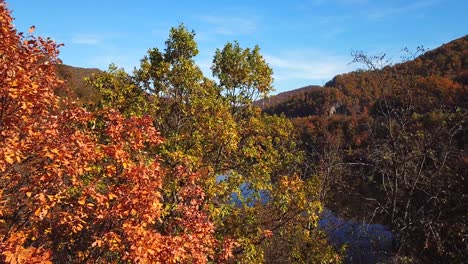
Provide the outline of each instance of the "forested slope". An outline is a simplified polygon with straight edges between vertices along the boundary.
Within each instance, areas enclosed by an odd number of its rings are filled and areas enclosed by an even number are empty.
[[[394,65],[385,65],[386,58],[382,56],[371,56],[361,53],[354,53],[355,62],[364,66],[363,70],[336,76],[322,88],[292,96],[265,109],[267,113],[284,114],[292,120],[302,137],[301,144],[308,154],[310,171],[321,179],[322,195],[326,206],[343,216],[358,219],[362,221],[386,224],[396,233],[395,254],[402,262],[404,258],[420,262],[461,262],[467,249],[466,211],[467,199],[464,191],[466,172],[466,154],[468,109],[467,104],[468,36],[465,36],[414,58],[414,54],[408,53],[411,60]]]

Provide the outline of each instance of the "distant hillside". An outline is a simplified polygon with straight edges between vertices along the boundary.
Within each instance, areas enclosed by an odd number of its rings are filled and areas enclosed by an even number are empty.
[[[341,110],[340,105],[336,104],[338,98],[342,98],[342,94],[338,89],[327,87],[313,86],[308,89],[301,89],[290,91],[288,95],[279,98],[275,98],[266,105],[263,108],[266,113],[275,114],[284,114],[289,117],[302,117],[314,115],[321,115],[328,114],[328,109],[333,106],[337,110]]]
[[[97,92],[85,82],[85,77],[90,77],[95,74],[100,74],[102,71],[96,68],[85,68],[75,67],[63,64],[59,64],[57,67],[57,73],[59,77],[65,81],[65,89],[61,89],[56,93],[60,96],[65,96],[77,98],[81,103],[95,102],[99,96]]]
[[[383,70],[393,70],[397,72],[406,72],[411,71],[411,73],[420,76],[432,76],[434,75],[458,81],[464,79],[463,83],[466,84],[466,77],[468,74],[468,35],[465,36],[452,41],[437,48],[426,52],[415,59],[386,68]],[[362,77],[367,77],[367,72],[352,72],[335,76],[332,80],[326,83],[324,87],[335,87],[340,88],[344,87],[347,80]]]
[[[313,89],[305,87],[278,95],[278,99],[273,96],[263,107],[266,112],[278,114],[282,113],[290,117],[304,117],[312,115],[319,115],[330,114],[331,109],[335,113],[348,115],[365,113],[371,109],[378,94],[372,88],[376,81],[375,77],[376,73],[384,73],[388,81],[401,75],[410,74],[416,77],[416,85],[414,95],[416,99],[424,101],[429,109],[442,104],[451,106],[464,105],[468,100],[467,96],[468,74],[468,35],[460,38],[425,53],[413,60],[387,67],[377,72],[359,71],[338,75],[325,84],[324,88]]]
[[[307,86],[289,91],[283,92],[276,95],[271,96],[266,99],[262,99],[255,102],[255,106],[256,105],[262,108],[268,108],[272,106],[283,102],[293,96],[299,95],[311,90],[321,88],[321,86],[315,85],[310,85],[308,86]]]

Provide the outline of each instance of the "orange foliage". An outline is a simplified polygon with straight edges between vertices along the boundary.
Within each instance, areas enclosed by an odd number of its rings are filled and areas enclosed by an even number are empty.
[[[150,118],[126,118],[116,111],[107,109],[99,113],[90,113],[80,108],[73,108],[60,112],[57,106],[58,101],[53,92],[61,83],[55,74],[59,45],[49,39],[25,37],[13,28],[12,19],[4,1],[0,0],[0,153],[0,262],[20,263],[77,262],[115,262],[120,261],[162,263],[177,263],[181,262],[202,263],[213,260],[217,247],[225,247],[224,255],[231,256],[232,243],[218,243],[214,237],[214,229],[203,206],[204,192],[197,183],[199,175],[188,172],[182,167],[170,174],[161,167],[158,158],[147,154],[146,150],[160,143],[162,139],[154,128]],[[182,185],[175,208],[166,209],[161,193],[164,178],[169,176],[181,178]]]

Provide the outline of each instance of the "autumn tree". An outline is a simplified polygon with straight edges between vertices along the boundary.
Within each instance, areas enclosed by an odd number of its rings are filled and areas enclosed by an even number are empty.
[[[419,55],[424,49],[408,55],[409,60],[392,66],[384,55],[370,56],[361,52],[355,53],[355,62],[364,64],[364,69],[334,77],[323,89],[316,88],[293,95],[286,99],[269,105],[266,111],[272,113],[282,113],[291,118],[300,136],[297,145],[305,151],[304,168],[319,178],[319,194],[324,204],[342,217],[373,223],[387,224],[395,233],[394,249],[398,260],[412,260],[416,262],[461,262],[467,245],[464,239],[466,218],[461,214],[464,203],[463,185],[464,147],[466,140],[466,86],[463,67],[468,55],[467,50],[468,38],[465,36],[435,50]],[[335,115],[329,115],[325,110],[337,102],[341,105]]]
[[[449,96],[437,102],[430,102],[434,90],[447,89],[444,94],[452,93],[458,89],[453,85],[434,82],[429,79],[422,81],[409,68],[407,72],[400,72],[388,79],[382,79],[378,84],[381,89],[386,89],[375,105],[375,124],[372,132],[371,151],[368,159],[373,165],[374,181],[384,195],[370,198],[376,205],[375,213],[383,215],[398,235],[398,254],[412,257],[415,261],[437,260],[449,260],[455,262],[461,260],[467,245],[462,241],[467,232],[461,227],[466,220],[460,210],[463,205],[463,151],[459,146],[459,136],[466,124],[466,109],[453,107]],[[423,101],[418,100],[422,93],[428,93]],[[421,83],[427,84],[421,87]]]
[[[235,116],[245,108],[251,107],[253,102],[259,99],[259,96],[265,97],[273,90],[272,81],[273,83],[272,70],[260,53],[260,49],[257,45],[251,50],[248,48],[242,49],[237,41],[232,43],[227,43],[222,50],[217,49],[214,56],[212,68],[213,75],[219,79],[219,87],[224,97],[230,105],[233,115]]]
[[[108,71],[85,78],[87,84],[96,90],[101,99],[97,100],[98,105],[93,105],[93,103],[89,101],[87,108],[91,111],[104,108],[112,108],[117,110],[125,116],[136,116],[149,115],[154,111],[150,106],[149,102],[146,97],[147,93],[138,86],[132,77],[121,68],[119,69],[116,65],[112,64],[109,67]]]
[[[53,92],[61,83],[55,73],[58,52],[56,44],[49,39],[37,38],[17,33],[12,24],[12,19],[4,1],[0,0],[0,60],[2,66],[0,70],[0,186],[0,261],[10,263],[65,263],[102,262],[205,263],[209,261],[221,262],[229,257],[233,245],[228,241],[218,241],[213,234],[215,230],[210,218],[203,188],[199,184],[200,176],[181,165],[169,170],[161,166],[160,158],[150,151],[162,143],[162,138],[153,125],[153,119],[146,115],[132,116],[134,107],[117,108],[123,112],[105,107],[94,113],[89,112],[70,103],[65,111],[57,108],[58,99]],[[163,198],[163,184],[168,177],[181,179],[177,193],[178,198],[169,209]],[[115,107],[122,103],[117,97],[108,96],[117,105],[105,105]]]
[[[253,105],[258,96],[268,94],[272,89],[271,69],[260,54],[259,48],[241,48],[238,43],[229,43],[221,50],[216,51],[212,69],[219,82],[206,78],[194,60],[199,51],[194,39],[195,33],[181,25],[171,29],[163,51],[156,48],[150,49],[131,78],[140,90],[146,93],[149,104],[154,111],[154,125],[165,139],[163,143],[150,151],[160,154],[162,163],[170,170],[174,170],[181,164],[186,164],[188,169],[199,174],[205,195],[204,203],[208,208],[210,218],[213,222],[216,240],[235,246],[233,253],[235,261],[260,262],[272,260],[273,256],[267,253],[275,243],[289,243],[282,254],[292,261],[294,253],[297,261],[309,259],[308,249],[315,248],[315,258],[332,261],[338,260],[339,256],[317,232],[317,222],[321,207],[316,194],[316,182],[308,181],[300,169],[302,153],[296,149],[292,124],[283,117],[266,115]],[[175,177],[167,177],[163,184],[163,202],[168,210],[178,203],[180,190],[186,180]],[[92,80],[97,88],[113,84],[98,77]],[[303,236],[285,236],[291,229]],[[120,84],[113,86],[117,95]],[[101,106],[110,102],[104,97]]]
[[[333,169],[333,164],[327,168],[339,178],[345,187],[335,186],[340,189],[344,188],[353,193],[347,195],[361,202],[359,206],[371,213],[365,214],[366,221],[375,221],[389,225],[395,233],[395,258],[401,261],[405,259],[417,262],[461,262],[467,245],[464,240],[466,219],[462,212],[464,175],[463,168],[463,132],[466,128],[466,107],[454,101],[454,94],[461,96],[466,93],[460,85],[440,76],[421,76],[410,68],[399,66],[385,66],[385,56],[370,57],[362,53],[357,53],[354,62],[363,63],[368,69],[359,73],[364,80],[355,88],[365,90],[371,100],[365,138],[362,146],[350,145],[335,154],[341,164]],[[353,206],[349,201],[344,203]]]

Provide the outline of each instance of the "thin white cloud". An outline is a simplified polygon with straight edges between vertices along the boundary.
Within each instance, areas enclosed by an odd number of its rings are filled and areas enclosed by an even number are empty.
[[[320,80],[328,80],[338,74],[347,72],[353,69],[348,63],[349,62],[349,58],[334,55],[318,54],[315,52],[310,53],[304,52],[302,56],[297,52],[294,53],[278,55],[266,55],[264,56],[267,62],[273,68],[275,81],[282,81],[298,79],[315,81]]]
[[[243,17],[216,16],[206,15],[198,16],[199,20],[209,25],[211,32],[216,34],[223,35],[233,36],[234,35],[246,35],[254,33],[257,29],[257,25],[255,20],[251,18]]]
[[[102,36],[95,34],[76,34],[72,36],[70,41],[74,44],[91,45],[96,45],[101,44],[101,43],[103,40]]]
[[[432,6],[438,3],[440,1],[436,0],[421,0],[423,1],[419,1],[413,2],[403,6],[391,7],[390,8],[386,7],[379,7],[379,8],[368,11],[367,11],[365,15],[370,19],[373,20],[378,20],[386,18],[386,17],[395,16],[406,13],[424,9]]]
[[[283,56],[277,56],[267,55],[264,57],[273,69],[275,81],[281,81],[298,79],[315,81],[318,80],[328,80],[338,74],[350,71],[351,67],[347,63],[349,60],[337,57],[331,58],[311,58]]]

